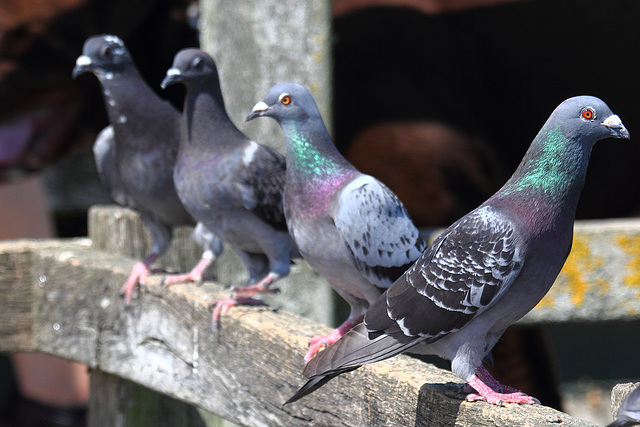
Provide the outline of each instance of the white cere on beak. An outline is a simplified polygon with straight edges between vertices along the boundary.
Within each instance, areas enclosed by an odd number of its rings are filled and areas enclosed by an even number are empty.
[[[623,124],[621,120],[618,116],[614,114],[606,118],[601,124],[607,127],[607,128],[615,130],[619,136],[619,137],[629,139],[630,137],[629,132]]]
[[[610,128],[619,129],[624,126],[623,125],[621,120],[618,116],[614,114],[605,119],[602,123],[605,126]]]
[[[170,68],[169,70],[168,68],[166,75],[170,77],[181,75],[181,71],[179,69],[175,68]]]
[[[267,104],[265,102],[261,101],[257,103],[256,103],[252,110],[252,112],[262,112],[268,109],[269,108]]]
[[[82,55],[78,57],[76,61],[76,65],[81,67],[90,65],[92,62],[91,58],[85,55]]]

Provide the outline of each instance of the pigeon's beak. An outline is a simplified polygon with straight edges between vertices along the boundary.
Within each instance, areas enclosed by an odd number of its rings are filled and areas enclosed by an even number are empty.
[[[82,55],[77,58],[75,67],[73,68],[72,75],[74,79],[78,76],[83,73],[91,70],[92,62],[91,58],[85,55]]]
[[[182,75],[181,71],[177,68],[170,68],[167,72],[165,77],[161,83],[161,87],[164,91],[169,85],[174,84],[181,81],[182,79]]]
[[[255,105],[252,110],[247,116],[245,120],[247,122],[256,118],[257,117],[264,116],[266,112],[270,110],[271,109],[265,102],[261,101],[256,104]]]
[[[601,124],[609,129],[610,135],[615,138],[630,139],[630,134],[623,124],[621,120],[618,116],[614,114],[606,118]]]

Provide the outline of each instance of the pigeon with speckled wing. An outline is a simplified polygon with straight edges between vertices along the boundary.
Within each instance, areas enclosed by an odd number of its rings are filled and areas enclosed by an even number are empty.
[[[184,106],[180,147],[174,175],[177,191],[184,205],[191,214],[210,229],[238,254],[249,272],[249,282],[243,287],[235,288],[230,298],[215,301],[212,326],[215,327],[219,315],[238,303],[254,304],[258,301],[250,298],[257,293],[275,292],[271,285],[280,278],[289,274],[291,257],[299,256],[297,249],[287,230],[283,210],[283,193],[286,165],[284,156],[272,149],[252,141],[236,128],[226,113],[215,63],[209,55],[199,49],[183,49],[175,55],[173,66],[167,71],[162,87],[182,82],[187,88]]]
[[[74,77],[86,72],[93,72],[101,83],[106,107],[111,125],[99,133],[93,148],[98,172],[103,183],[116,203],[133,209],[138,212],[143,222],[150,232],[153,243],[152,252],[141,262],[136,264],[122,290],[127,303],[131,302],[133,292],[138,283],[143,283],[150,270],[151,264],[166,251],[170,244],[173,226],[194,225],[195,221],[182,205],[177,195],[173,181],[173,173],[179,141],[179,114],[175,108],[157,96],[145,83],[135,67],[129,53],[121,39],[112,35],[92,36],[85,42],[82,55],[78,58],[73,73]],[[202,272],[222,250],[222,243],[211,233],[199,232],[199,241],[205,249],[202,259],[190,274],[201,278]]]
[[[628,427],[640,425],[640,386],[637,386],[622,404],[618,410],[617,419],[605,427]]]
[[[287,83],[274,86],[263,101],[256,104],[248,120],[261,116],[273,117],[280,125],[284,136],[288,164],[285,191],[285,212],[289,229],[305,260],[349,303],[351,311],[348,319],[329,335],[312,339],[305,360],[309,361],[315,353],[334,342],[361,320],[369,305],[414,262],[426,246],[401,202],[392,191],[373,177],[361,173],[340,154],[330,138],[312,95],[303,86]]]
[[[495,380],[481,364],[507,327],[531,310],[548,291],[561,269],[571,249],[576,206],[584,183],[592,147],[599,140],[607,138],[629,138],[629,134],[619,118],[598,97],[582,96],[568,99],[556,108],[534,140],[514,174],[502,188],[479,207],[449,227],[427,248],[416,262],[367,311],[363,321],[332,346],[319,354],[307,364],[303,373],[309,380],[287,403],[293,402],[312,392],[339,374],[356,369],[362,365],[386,359],[405,351],[437,355],[451,361],[452,370],[477,392],[467,395],[468,401],[484,400],[492,404],[513,403],[535,403],[534,399]]]

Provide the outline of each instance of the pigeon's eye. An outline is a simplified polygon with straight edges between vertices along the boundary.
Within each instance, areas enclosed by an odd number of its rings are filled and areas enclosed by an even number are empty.
[[[595,111],[590,107],[586,107],[581,110],[581,117],[586,120],[591,120],[595,118]]]
[[[193,60],[192,65],[194,69],[201,69],[203,65],[203,62],[201,57],[197,57]]]
[[[280,100],[279,100],[281,104],[285,105],[285,106],[290,104],[291,102],[291,98],[289,95],[285,94],[283,94],[280,98]]]
[[[102,55],[106,58],[108,58],[112,56],[113,54],[113,50],[111,46],[105,46],[103,50]]]

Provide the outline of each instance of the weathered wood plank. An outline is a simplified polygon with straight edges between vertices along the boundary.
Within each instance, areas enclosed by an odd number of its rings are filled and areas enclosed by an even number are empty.
[[[151,249],[150,235],[135,212],[115,205],[96,205],[91,208],[88,215],[89,235],[94,249],[103,250],[113,254],[123,255],[140,261]],[[277,286],[281,292],[277,295],[263,295],[262,297],[268,304],[326,324],[334,324],[335,294],[325,280],[320,277],[302,260],[296,260],[292,266],[290,275],[278,281]],[[158,260],[157,265],[178,272],[189,271],[201,257],[201,249],[191,237],[193,227],[180,227],[175,230],[173,242],[169,250]],[[239,257],[231,250],[227,248],[218,259],[209,268],[206,275],[211,275],[218,283],[237,286],[244,284],[249,277]]]
[[[35,321],[34,298],[30,281],[31,280],[30,251],[21,245],[17,245],[14,250],[0,253],[0,276],[3,282],[10,286],[5,286],[6,290],[0,293],[0,307],[10,307],[10,309],[0,309],[0,351],[7,349],[14,351],[32,351],[35,347],[32,338],[32,329]],[[29,277],[23,277],[26,273]]]
[[[611,393],[611,410],[612,420],[616,419],[618,411],[623,401],[638,387],[640,387],[640,382],[638,383],[624,383],[615,385]]]
[[[640,315],[640,222],[636,219],[615,219],[611,220],[576,221],[572,250],[558,278],[544,299],[526,316],[522,319],[521,323],[545,323],[549,322],[622,320],[637,319]]]
[[[15,286],[31,287],[30,315],[35,321],[24,342],[33,343],[30,348],[85,363],[93,368],[133,381],[151,389],[192,404],[242,425],[289,426],[334,425],[355,426],[378,425],[453,425],[498,426],[555,424],[559,418],[564,426],[582,426],[593,425],[548,408],[511,405],[498,409],[483,403],[466,403],[460,391],[460,381],[452,373],[404,356],[362,368],[339,377],[310,397],[284,408],[280,405],[304,382],[301,377],[302,359],[309,337],[329,330],[298,316],[266,307],[240,307],[232,309],[223,319],[216,335],[209,330],[210,318],[207,301],[226,293],[210,281],[199,287],[191,286],[162,288],[160,275],[151,277],[146,290],[131,308],[124,308],[118,291],[134,260],[90,249],[85,242],[26,241],[0,243],[0,261],[11,262],[13,254],[20,254],[18,263],[0,268],[0,294],[10,293]],[[25,309],[7,305],[1,309],[8,316]],[[13,343],[2,342],[0,350],[14,352]]]

